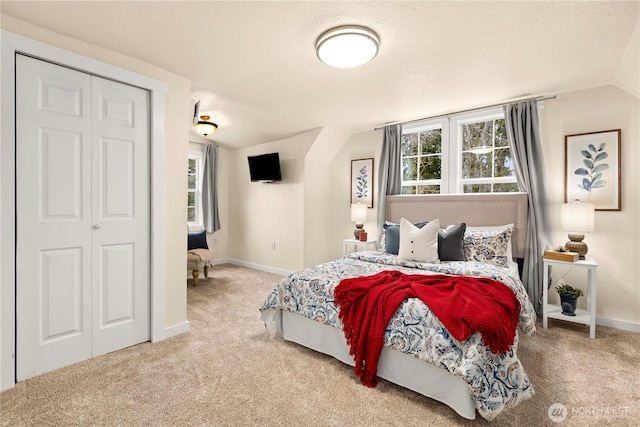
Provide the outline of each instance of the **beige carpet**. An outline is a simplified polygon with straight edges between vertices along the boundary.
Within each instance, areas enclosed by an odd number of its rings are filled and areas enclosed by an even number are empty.
[[[329,357],[281,340],[269,340],[257,310],[281,277],[232,265],[214,267],[211,277],[195,288],[188,282],[188,314],[190,332],[159,343],[146,343],[80,363],[21,383],[0,395],[0,426],[296,426],[592,426],[640,426],[640,393],[638,381],[640,334],[598,327],[596,340],[589,340],[587,327],[553,320],[548,330],[539,327],[536,337],[522,337],[519,354],[537,393],[533,398],[501,415],[490,425],[480,418],[473,421],[464,420],[446,406],[382,380],[374,390],[360,385],[349,367]],[[548,416],[549,406],[562,402],[568,414],[563,422],[556,424]]]

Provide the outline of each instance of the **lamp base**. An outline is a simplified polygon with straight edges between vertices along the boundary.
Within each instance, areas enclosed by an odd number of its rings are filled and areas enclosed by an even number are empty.
[[[357,240],[359,240],[361,231],[364,231],[364,227],[363,229],[364,224],[362,223],[356,223],[356,227],[354,230],[354,238]]]
[[[565,244],[565,249],[571,252],[575,252],[579,254],[579,259],[584,260],[586,255],[588,251],[588,245],[582,241],[585,237],[584,234],[571,233],[567,235],[569,236],[570,241]]]

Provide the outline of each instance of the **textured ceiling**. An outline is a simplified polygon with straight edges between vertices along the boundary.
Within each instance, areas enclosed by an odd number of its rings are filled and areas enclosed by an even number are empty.
[[[201,1],[57,2],[1,1],[1,13],[47,29],[142,60],[191,80],[193,99],[201,99],[201,113],[207,113],[221,126],[212,139],[231,149],[284,138],[309,129],[325,126],[352,132],[364,131],[387,122],[410,119],[503,101],[527,95],[550,94],[614,83],[638,96],[638,40],[639,2],[374,2],[295,2]],[[356,69],[331,69],[315,57],[315,38],[331,27],[346,24],[367,25],[381,36],[380,54],[370,63]]]

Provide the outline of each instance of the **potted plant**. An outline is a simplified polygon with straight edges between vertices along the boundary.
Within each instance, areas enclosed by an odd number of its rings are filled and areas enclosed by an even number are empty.
[[[583,290],[575,288],[567,284],[562,283],[555,288],[559,295],[560,295],[561,301],[562,314],[569,316],[575,316],[575,312],[577,303],[577,297],[584,295]]]

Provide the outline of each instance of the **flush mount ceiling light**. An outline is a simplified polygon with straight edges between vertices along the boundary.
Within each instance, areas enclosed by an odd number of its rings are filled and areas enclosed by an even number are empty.
[[[218,125],[212,122],[209,122],[210,116],[206,115],[202,115],[204,116],[200,116],[200,120],[195,124],[196,131],[206,137],[209,134],[213,133],[218,129]]]
[[[364,64],[370,61],[377,55],[379,47],[379,39],[376,33],[366,27],[356,26],[341,26],[329,30],[321,35],[316,42],[316,52],[319,59],[323,62],[331,66],[339,68],[353,68]]]

